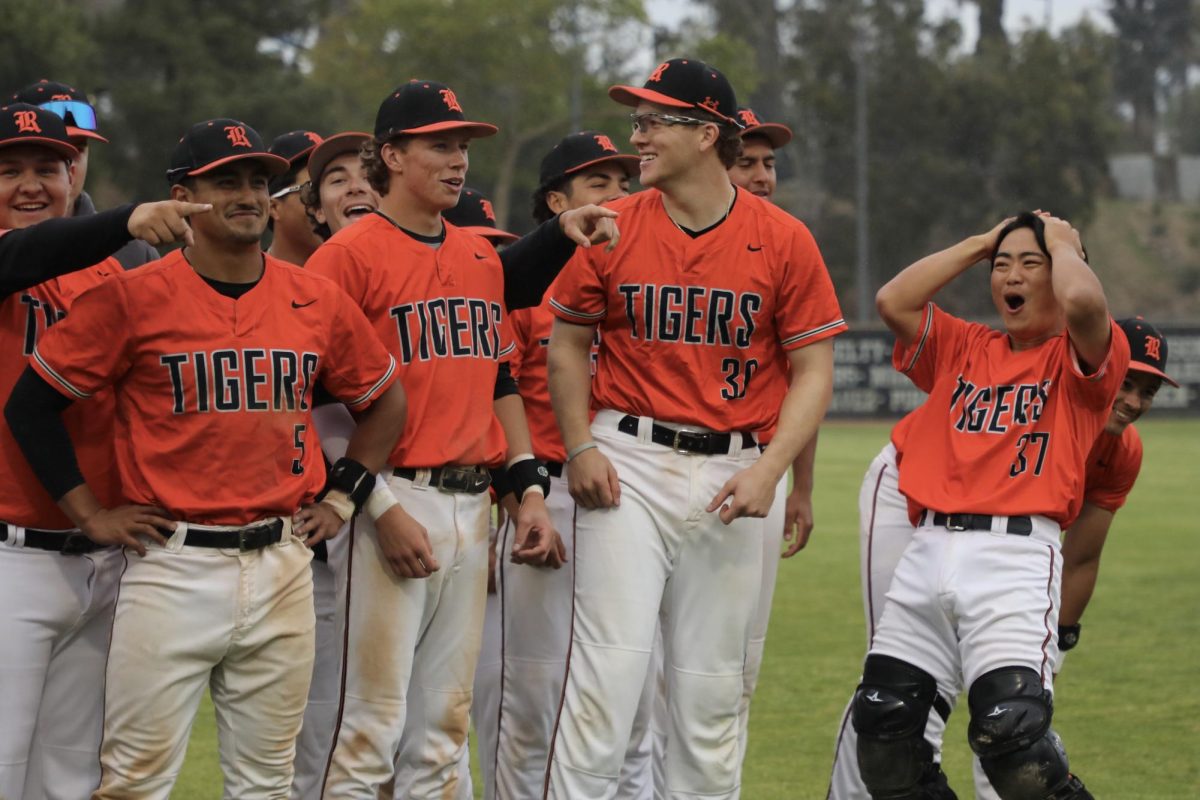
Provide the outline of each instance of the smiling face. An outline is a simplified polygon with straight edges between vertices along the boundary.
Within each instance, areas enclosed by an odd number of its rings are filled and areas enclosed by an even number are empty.
[[[440,213],[457,205],[467,174],[470,137],[465,134],[449,131],[445,133],[426,134],[409,137],[403,144],[387,143],[381,149],[381,155],[392,174],[388,195],[402,192],[413,205],[427,211]]]
[[[45,147],[24,144],[0,148],[0,229],[15,229],[27,227],[48,219],[66,216],[69,205],[73,170],[60,155]]]
[[[357,152],[347,152],[330,161],[322,174],[319,193],[321,206],[314,214],[318,222],[327,224],[331,232],[335,233],[378,208],[378,198],[370,186],[363,166]]]
[[[629,195],[630,178],[624,167],[614,163],[601,163],[586,168],[571,176],[562,190],[554,190],[546,193],[546,204],[556,214],[590,204],[602,204]]]
[[[1127,371],[1122,384],[1118,391],[1105,427],[1105,432],[1114,435],[1120,435],[1127,426],[1138,419],[1151,408],[1155,397],[1164,382],[1161,377],[1132,368]]]
[[[731,181],[737,186],[770,201],[776,188],[776,158],[774,150],[766,139],[760,136],[750,136],[743,139],[742,153],[729,172]]]
[[[643,125],[635,126],[630,141],[641,159],[639,180],[644,187],[661,187],[692,169],[701,155],[706,137],[711,147],[717,136],[717,126],[711,122],[699,125],[665,123],[654,116],[644,117]],[[672,109],[642,101],[636,108],[636,115],[657,114],[685,118],[690,117],[686,110]]]
[[[1033,230],[1026,226],[1012,231],[1000,242],[994,259],[990,280],[993,302],[1016,349],[1038,344],[1061,331],[1065,323],[1063,312],[1054,295],[1051,282],[1051,263],[1049,257],[1041,250]]]
[[[196,176],[189,181],[191,186],[180,184],[173,188],[172,197],[198,203],[210,203],[213,207],[211,212],[193,216],[190,221],[198,241],[205,239],[215,243],[253,244],[257,245],[266,227],[270,202],[268,191],[269,174],[265,166],[255,159],[243,159],[222,166],[207,174]]]

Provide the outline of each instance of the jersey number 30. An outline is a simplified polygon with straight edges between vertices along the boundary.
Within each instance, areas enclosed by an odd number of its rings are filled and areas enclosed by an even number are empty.
[[[722,369],[726,386],[722,386],[721,397],[726,400],[736,400],[745,397],[752,377],[758,369],[759,363],[757,359],[749,359],[744,362],[735,358],[725,358],[722,363]]]

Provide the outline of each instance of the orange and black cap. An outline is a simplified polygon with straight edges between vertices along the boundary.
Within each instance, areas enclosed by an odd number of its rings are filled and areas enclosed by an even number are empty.
[[[172,154],[167,176],[169,183],[176,184],[185,178],[204,174],[225,164],[244,159],[256,159],[264,165],[271,176],[285,173],[291,168],[287,159],[269,152],[258,133],[244,123],[234,119],[220,118],[194,124],[180,140]]]
[[[14,103],[0,108],[0,148],[19,145],[35,145],[44,147],[53,151],[68,161],[72,161],[79,156],[79,152],[70,140],[67,128],[62,118],[49,111],[28,103]]]
[[[467,120],[455,93],[444,84],[431,81],[415,79],[398,87],[384,99],[378,110],[373,133],[379,140],[400,135],[417,135],[451,131],[458,131],[475,138],[491,136],[498,132],[498,128],[491,124]]]
[[[360,151],[362,146],[371,138],[370,134],[359,132],[342,132],[326,138],[311,151],[308,161],[309,178],[313,185],[319,187],[321,179],[326,169],[333,160],[346,153],[356,153]]]
[[[97,117],[94,107],[84,93],[63,83],[43,79],[20,90],[12,96],[12,101],[43,107],[65,120],[69,137],[87,138],[106,143],[109,141],[98,132]]]
[[[268,190],[273,195],[295,183],[296,174],[306,165],[309,156],[315,147],[322,142],[322,137],[314,132],[306,130],[295,130],[276,137],[268,148],[268,152],[286,159],[290,164],[287,172],[274,178]]]
[[[1116,321],[1129,341],[1131,356],[1129,369],[1147,373],[1157,376],[1173,386],[1178,387],[1178,383],[1165,373],[1168,351],[1167,339],[1154,326],[1141,317]]]
[[[542,159],[539,175],[539,185],[544,189],[575,173],[597,164],[612,163],[619,165],[631,177],[638,172],[640,159],[633,155],[621,154],[608,136],[598,131],[588,130],[570,134],[564,138]]]
[[[497,228],[492,205],[486,196],[476,190],[463,188],[457,206],[442,213],[443,218],[454,226],[487,238],[495,244],[507,243],[520,239],[518,235]]]
[[[754,110],[748,107],[738,108],[737,115],[743,127],[740,135],[744,139],[754,136],[765,138],[773,149],[778,149],[789,143],[793,137],[793,133],[788,126],[778,123],[763,123]]]
[[[695,59],[676,58],[660,63],[641,87],[619,85],[611,87],[608,92],[611,98],[621,104],[634,107],[643,102],[679,109],[702,109],[739,128],[743,126],[736,116],[738,105],[733,88],[724,75],[714,67]]]

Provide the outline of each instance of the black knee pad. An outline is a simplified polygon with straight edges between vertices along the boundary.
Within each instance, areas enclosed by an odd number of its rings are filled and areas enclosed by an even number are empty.
[[[917,800],[921,798],[941,798],[951,800],[955,797],[933,759],[932,748],[923,736],[937,690],[934,678],[923,670],[905,662],[888,656],[870,655],[866,660],[862,682],[856,691],[851,712],[852,723],[858,735],[857,758],[862,779],[875,800]]]
[[[969,741],[993,787],[1003,800],[1040,800],[1090,797],[1080,781],[1070,774],[1067,757],[1060,740],[1050,727],[1053,709],[1051,695],[1043,688],[1039,674],[1032,669],[1020,667],[1007,667],[994,670],[978,678],[970,689],[968,697],[971,719],[968,731]]]

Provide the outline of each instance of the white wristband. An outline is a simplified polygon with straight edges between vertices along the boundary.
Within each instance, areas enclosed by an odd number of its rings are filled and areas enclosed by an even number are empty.
[[[364,511],[373,521],[378,519],[394,506],[399,504],[386,480],[381,476],[377,476],[376,486],[364,504]]]
[[[321,502],[331,507],[344,522],[349,521],[353,516],[355,512],[355,504],[345,492],[338,490],[334,490],[327,493]]]

